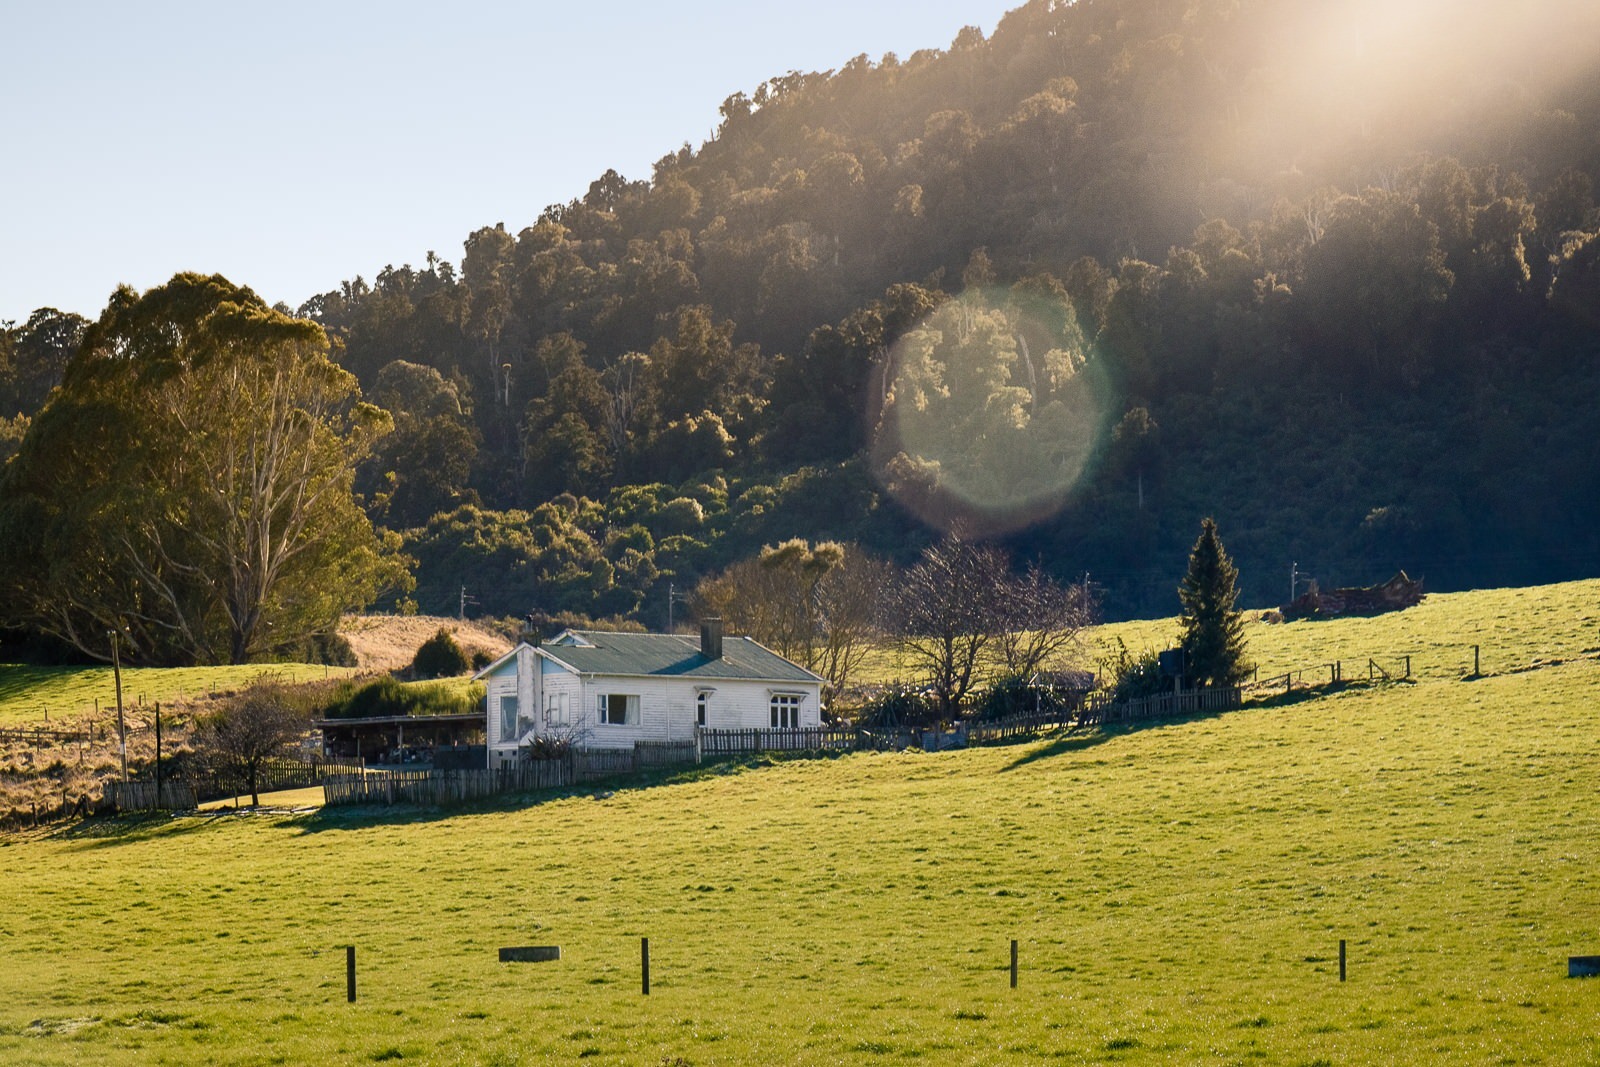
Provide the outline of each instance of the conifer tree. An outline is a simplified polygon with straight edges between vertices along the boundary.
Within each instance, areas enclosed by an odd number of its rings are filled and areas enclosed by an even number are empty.
[[[1185,672],[1194,684],[1231,685],[1241,681],[1248,671],[1245,655],[1242,614],[1233,608],[1238,595],[1237,583],[1238,572],[1220,540],[1214,520],[1208,516],[1202,523],[1202,531],[1191,552],[1188,571],[1178,588],[1182,609],[1181,647],[1184,653]]]

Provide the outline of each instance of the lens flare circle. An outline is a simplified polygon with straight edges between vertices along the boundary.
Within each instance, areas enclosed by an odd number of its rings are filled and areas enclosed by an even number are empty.
[[[1083,475],[1105,431],[1108,393],[1095,361],[1090,358],[1064,295],[1022,295],[1014,290],[977,289],[945,302],[928,319],[903,335],[888,352],[882,410],[874,440],[873,467],[879,482],[903,505],[933,527],[994,535],[1018,529],[1057,514]]]

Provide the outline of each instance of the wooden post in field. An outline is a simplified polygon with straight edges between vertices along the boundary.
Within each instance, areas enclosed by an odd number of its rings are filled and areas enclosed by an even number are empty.
[[[1342,938],[1339,943],[1339,978],[1340,982],[1346,982],[1346,941]]]
[[[347,979],[347,1001],[353,1004],[356,1000],[356,949],[353,944],[346,947]]]
[[[123,698],[120,671],[120,662],[117,630],[109,630],[108,634],[111,646],[118,720],[118,730],[121,759],[121,779],[125,784],[128,780],[126,733],[123,704]]]
[[[1015,989],[1018,985],[1018,940],[1012,939],[1010,943],[1010,988]]]
[[[162,747],[162,733],[160,707],[160,702],[155,703],[155,761],[154,766],[155,788],[155,810],[161,810],[161,769]]]
[[[1411,657],[1409,654],[1405,656],[1405,676],[1408,680],[1411,676]]]
[[[641,963],[642,995],[650,995],[650,966],[649,943],[648,937],[641,937]]]
[[[1473,676],[1477,677],[1481,675],[1480,666],[1480,645],[1474,645],[1474,663]]]

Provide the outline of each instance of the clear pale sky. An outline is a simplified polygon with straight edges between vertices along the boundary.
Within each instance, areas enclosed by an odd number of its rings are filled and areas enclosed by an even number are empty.
[[[609,166],[631,179],[648,178],[653,162],[687,142],[697,147],[712,134],[723,99],[788,71],[836,69],[855,55],[947,47],[964,24],[991,33],[1002,14],[1022,0],[825,0],[769,5],[713,0],[530,3],[298,0],[268,3],[18,1],[0,6],[0,139],[0,320],[21,320],[42,305],[95,317],[119,282],[145,290],[181,270],[219,272],[291,307],[360,273],[369,279],[387,264],[421,264],[430,250],[459,265],[463,238],[479,226],[502,222],[515,233],[547,205],[572,199]]]

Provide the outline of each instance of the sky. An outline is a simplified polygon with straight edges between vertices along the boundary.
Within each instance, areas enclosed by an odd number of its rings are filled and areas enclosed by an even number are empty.
[[[632,179],[649,179],[653,162],[687,143],[697,147],[714,133],[723,99],[785,72],[837,69],[854,56],[946,48],[965,24],[991,33],[1005,11],[1022,0],[826,0],[768,5],[716,0],[422,4],[411,0],[249,3],[58,0],[0,6],[0,144],[0,320],[22,321],[45,305],[95,318],[119,283],[145,290],[184,270],[219,273],[291,308],[360,274],[370,279],[386,265],[423,264],[429,251],[458,264],[467,234],[502,221],[512,233],[533,222],[544,207],[580,196],[609,167]]]

